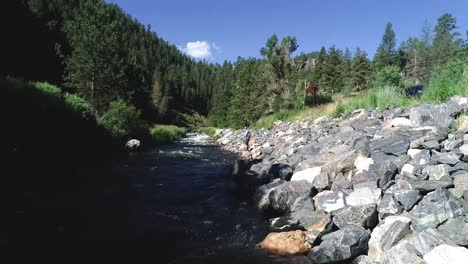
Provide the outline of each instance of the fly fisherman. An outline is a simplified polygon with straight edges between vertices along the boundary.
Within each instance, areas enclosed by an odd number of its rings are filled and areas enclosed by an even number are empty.
[[[249,149],[249,143],[251,136],[251,134],[247,126],[247,124],[244,128],[244,132],[243,135],[244,133],[243,140],[244,144],[248,147],[246,148]]]

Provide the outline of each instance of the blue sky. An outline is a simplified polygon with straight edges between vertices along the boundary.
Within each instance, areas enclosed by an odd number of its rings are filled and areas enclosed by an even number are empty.
[[[260,57],[259,51],[269,37],[275,33],[281,38],[286,35],[296,36],[299,48],[295,55],[301,52],[318,51],[322,46],[329,47],[334,44],[340,49],[360,47],[372,57],[381,39],[386,22],[392,22],[398,43],[407,39],[411,36],[418,36],[426,19],[433,28],[439,16],[446,12],[452,13],[456,17],[459,30],[465,38],[468,27],[468,1],[464,0],[309,0],[238,0],[234,1],[212,0],[106,0],[107,2],[116,3],[125,11],[145,25],[150,24],[153,30],[161,37],[194,57],[206,59],[211,62],[234,61],[238,56],[247,57]]]

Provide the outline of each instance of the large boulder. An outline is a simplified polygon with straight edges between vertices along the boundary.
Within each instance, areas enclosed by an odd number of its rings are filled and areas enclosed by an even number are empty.
[[[437,126],[449,128],[453,126],[454,122],[453,117],[460,112],[461,108],[457,104],[445,103],[446,104],[436,105],[424,104],[414,107],[410,111],[410,120],[413,126],[417,127],[426,126]]]
[[[281,163],[275,163],[274,165],[273,163],[269,169],[268,174],[273,178],[279,178],[283,180],[290,180],[291,177],[293,172],[292,168],[289,165]]]
[[[310,183],[313,183],[314,179],[320,174],[322,170],[321,167],[314,167],[312,168],[308,168],[300,171],[294,172],[294,173],[291,178],[291,181],[300,181],[305,180]]]
[[[261,243],[261,248],[271,253],[284,256],[291,255],[303,254],[308,252],[311,247],[309,243],[304,240],[306,235],[304,231],[300,231],[296,230],[298,231],[282,232],[278,233],[274,232],[269,234]]]
[[[413,187],[409,182],[405,180],[400,179],[396,181],[396,183],[386,190],[385,193],[388,193],[393,195],[398,202],[402,205],[405,210],[409,210],[419,201],[420,197],[419,191],[414,188]]]
[[[389,249],[398,243],[402,238],[410,233],[410,218],[403,216],[389,216],[382,221],[372,232],[371,237],[369,241],[369,247],[368,256],[375,262],[380,262],[383,252]]]
[[[459,245],[463,246],[467,246],[468,244],[468,217],[464,216],[458,216],[460,217],[452,218],[448,219],[447,221],[438,227],[438,230],[447,238]]]
[[[430,180],[440,180],[449,176],[450,172],[450,166],[446,164],[441,164],[437,165],[430,165],[425,167],[422,172],[424,175],[428,175]]]
[[[457,247],[443,244],[445,245],[440,245],[436,247],[428,253],[423,256],[424,260],[428,264],[466,264],[468,257],[468,249],[461,247]]]
[[[452,180],[418,180],[416,181],[412,181],[411,184],[413,187],[421,192],[428,192],[436,190],[438,188],[447,188],[455,186]]]
[[[325,234],[331,232],[332,228],[332,223],[330,215],[324,212],[319,210],[320,211],[313,211],[299,219],[299,223],[304,229],[308,231],[306,235],[306,239],[310,244],[314,244],[316,240]]]
[[[370,145],[371,150],[374,152],[380,151],[386,154],[396,156],[400,156],[406,154],[408,149],[409,149],[409,143],[410,143],[407,137],[404,137],[400,136],[398,137],[394,137],[385,139],[381,139],[373,142]]]
[[[402,212],[402,208],[397,202],[392,194],[386,193],[382,198],[379,203],[377,209],[379,213],[379,218],[382,219],[392,215],[396,215],[401,213]]]
[[[270,208],[270,201],[269,197],[271,192],[277,188],[285,183],[285,181],[277,181],[264,185],[260,186],[256,191],[253,197],[254,202],[256,206],[256,207],[262,210],[266,210]]]
[[[415,231],[411,236],[411,241],[418,253],[418,255],[422,255],[426,254],[436,247],[442,244],[447,244],[451,245],[456,246],[456,244],[443,234],[434,228],[429,228],[419,231]]]
[[[322,237],[322,242],[319,246],[313,247],[309,254],[309,257],[313,263],[333,263],[350,261],[362,254],[365,254],[368,248],[367,244],[369,240],[369,231],[359,226],[353,226],[348,228],[343,229],[327,234]]]
[[[418,252],[412,244],[410,239],[407,238],[400,241],[395,245],[388,250],[383,253],[380,262],[382,264],[406,264],[411,263],[415,264],[420,263],[424,263],[423,259],[418,256]]]
[[[357,206],[353,207],[349,207],[342,209],[335,213],[333,220],[334,224],[340,229],[343,229],[352,226],[356,225],[371,229],[374,228],[378,221],[377,217],[376,204],[368,204],[366,205]]]
[[[453,218],[462,214],[463,212],[462,202],[458,200],[446,189],[439,188],[434,191],[426,195],[419,203],[411,212],[412,224],[413,229],[418,230],[422,230],[431,227],[436,227],[450,218]]]
[[[285,213],[290,212],[293,205],[298,198],[311,196],[312,188],[312,184],[306,181],[302,180],[303,181],[292,181],[282,184],[276,188],[271,191],[269,195],[270,206],[273,210],[281,213]]]

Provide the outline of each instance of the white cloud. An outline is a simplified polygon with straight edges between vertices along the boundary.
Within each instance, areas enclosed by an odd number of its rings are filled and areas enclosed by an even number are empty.
[[[213,59],[213,57],[210,44],[206,41],[197,41],[193,42],[187,42],[185,46],[180,49],[183,51],[194,58],[201,59],[205,59],[210,58],[208,59]]]

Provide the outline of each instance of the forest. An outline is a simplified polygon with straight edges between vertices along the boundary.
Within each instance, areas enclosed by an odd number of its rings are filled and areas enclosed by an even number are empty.
[[[389,21],[384,29],[381,42],[372,59],[359,48],[341,50],[333,46],[303,54],[295,54],[299,44],[294,36],[285,36],[281,38],[273,34],[259,50],[260,58],[239,58],[234,62],[226,61],[221,65],[193,59],[162,39],[148,26],[143,25],[115,5],[99,0],[24,0],[1,3],[12,12],[14,21],[20,28],[5,27],[10,38],[2,52],[1,71],[3,78],[17,78],[38,82],[46,82],[58,87],[63,95],[72,96],[88,109],[100,124],[108,129],[114,136],[126,138],[140,136],[152,124],[172,124],[180,126],[196,125],[239,128],[245,125],[253,125],[259,118],[284,111],[300,111],[304,103],[304,84],[317,83],[320,88],[316,103],[325,103],[376,88],[384,88],[400,94],[408,86],[423,84],[430,90],[431,82],[439,81],[441,69],[445,70],[449,80],[455,82],[466,76],[466,58],[468,41],[465,34],[457,31],[456,18],[449,14],[442,14],[433,28],[427,23],[422,26],[420,35],[404,40],[397,48],[397,37]],[[456,93],[455,88],[443,95],[433,95],[434,99],[441,100]],[[117,115],[122,111],[127,111],[128,115]]]

